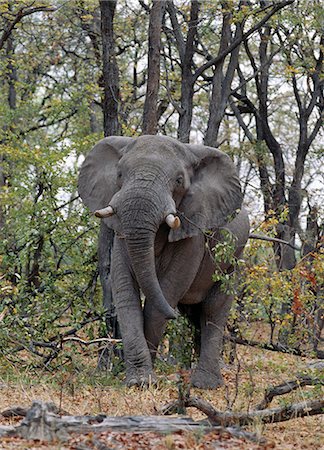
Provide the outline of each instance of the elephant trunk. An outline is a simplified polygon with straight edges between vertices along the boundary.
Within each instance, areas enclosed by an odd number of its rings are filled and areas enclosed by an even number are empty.
[[[132,266],[137,280],[142,291],[147,301],[153,304],[156,309],[167,319],[172,319],[176,318],[175,312],[164,297],[158,280],[155,267],[154,242],[155,234],[148,235],[145,233],[142,237],[136,236],[134,239],[130,237],[126,238],[126,242]]]
[[[132,268],[138,283],[147,301],[152,303],[157,310],[167,319],[172,319],[176,318],[176,314],[165,298],[162,291],[156,274],[154,249],[155,237],[158,229],[163,220],[163,214],[156,205],[159,204],[151,198],[146,201],[141,198],[139,203],[133,196],[132,200],[124,203],[121,214],[121,221]]]

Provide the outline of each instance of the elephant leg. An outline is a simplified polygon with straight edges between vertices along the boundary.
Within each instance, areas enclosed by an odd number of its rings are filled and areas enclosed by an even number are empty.
[[[153,364],[155,362],[158,347],[161,340],[166,327],[167,321],[161,313],[155,309],[153,305],[147,302],[146,302],[144,310],[145,336],[151,356]]]
[[[160,259],[158,271],[158,275],[159,281],[163,294],[170,305],[175,308],[179,302],[190,288],[197,273],[204,255],[204,238],[201,236],[196,236],[170,244],[169,244]],[[153,361],[156,355],[157,349],[165,329],[167,321],[150,303],[146,302],[144,310],[145,335],[149,347]]]
[[[134,278],[131,268],[125,244],[122,239],[116,238],[114,242],[114,247],[112,257],[112,290],[123,342],[124,353],[124,357],[126,368],[126,384],[129,386],[143,386],[155,381],[155,377],[152,367],[152,361],[146,340],[144,336],[143,311],[141,306],[139,290]]]
[[[215,389],[223,384],[223,380],[220,368],[220,361],[223,344],[223,337],[225,325],[227,320],[233,298],[233,296],[223,293],[219,291],[219,286],[214,285],[205,299],[202,304],[201,315],[201,350],[198,364],[192,375],[191,381],[193,386],[204,389]]]

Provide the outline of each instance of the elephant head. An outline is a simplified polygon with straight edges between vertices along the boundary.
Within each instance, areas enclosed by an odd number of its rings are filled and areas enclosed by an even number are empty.
[[[125,238],[127,249],[134,274],[147,300],[152,302],[166,318],[175,318],[175,313],[164,297],[158,281],[155,266],[154,244],[157,231],[161,226],[170,227],[168,240],[172,242],[192,237],[205,230],[218,228],[228,222],[231,215],[241,207],[242,197],[239,181],[233,163],[227,155],[216,149],[204,146],[184,144],[165,136],[142,136],[137,138],[111,137],[104,139],[97,144],[86,158],[82,166],[79,179],[79,193],[86,206],[99,217],[121,237]]]

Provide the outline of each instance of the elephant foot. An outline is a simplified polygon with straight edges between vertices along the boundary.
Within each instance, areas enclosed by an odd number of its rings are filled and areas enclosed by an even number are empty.
[[[216,389],[220,387],[224,384],[223,378],[220,372],[217,373],[197,368],[193,373],[191,377],[191,385],[194,387],[202,389]]]
[[[156,385],[157,381],[156,376],[152,369],[133,369],[128,371],[126,375],[126,379],[125,384],[126,382],[127,387],[132,387],[134,386],[142,388],[146,388],[152,385]]]

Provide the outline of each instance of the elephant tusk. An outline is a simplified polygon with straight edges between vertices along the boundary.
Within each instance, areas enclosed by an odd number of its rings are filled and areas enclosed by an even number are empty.
[[[108,207],[98,210],[95,211],[95,216],[101,218],[107,218],[115,214],[114,210],[113,210],[112,206],[109,205]]]
[[[176,229],[180,227],[181,223],[181,222],[178,216],[174,216],[173,214],[169,214],[166,218],[165,220],[167,224],[168,224],[171,229]]]

